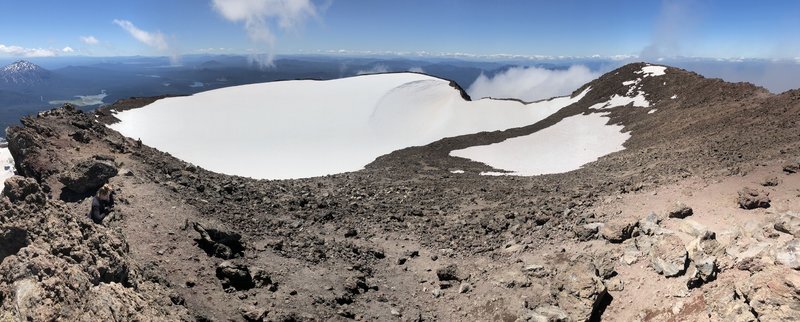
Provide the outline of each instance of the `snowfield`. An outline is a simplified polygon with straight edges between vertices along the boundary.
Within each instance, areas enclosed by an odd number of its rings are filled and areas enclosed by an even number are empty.
[[[606,125],[609,118],[603,114],[593,113],[586,115],[578,115],[566,118],[552,126],[526,136],[516,137],[494,144],[470,147],[465,149],[451,151],[450,156],[465,158],[486,164],[494,168],[509,171],[509,173],[495,172],[485,172],[481,175],[514,175],[529,176],[567,172],[574,170],[607,154],[619,151],[624,149],[623,144],[630,137],[630,133],[621,133],[623,126],[619,125]]]
[[[485,99],[470,102],[462,99],[459,92],[449,85],[449,81],[414,73],[367,75],[328,81],[297,80],[246,85],[213,90],[186,97],[166,98],[139,109],[116,113],[121,122],[109,126],[130,138],[139,138],[148,145],[215,172],[266,179],[281,179],[311,177],[359,170],[379,156],[407,147],[424,145],[443,138],[480,132],[501,130],[533,124],[582,98],[590,89],[573,98],[565,97],[529,104],[514,101]]]

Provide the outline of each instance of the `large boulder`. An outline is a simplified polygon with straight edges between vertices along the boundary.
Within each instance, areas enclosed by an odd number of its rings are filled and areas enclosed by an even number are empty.
[[[65,188],[77,194],[86,194],[98,189],[102,186],[107,183],[109,179],[117,175],[118,170],[114,163],[110,161],[90,159],[80,162],[60,177],[60,181],[64,184]]]
[[[579,260],[571,264],[563,271],[557,274],[552,285],[551,294],[555,294],[555,299],[559,307],[569,314],[570,321],[587,321],[600,310],[604,309],[604,304],[608,295],[607,289],[600,276],[597,275],[597,270],[590,260]]]
[[[688,253],[682,241],[677,237],[673,235],[666,235],[655,242],[651,250],[651,263],[656,272],[667,277],[673,277],[683,275],[687,269],[688,259]]]
[[[725,283],[719,282],[709,285],[712,287],[703,287],[703,297],[711,315],[717,321],[754,322],[758,321],[751,308],[743,297],[730,282],[726,281]]]
[[[245,290],[250,289],[256,286],[249,269],[246,265],[240,264],[236,264],[230,261],[224,261],[217,266],[216,271],[216,275],[221,281],[224,288],[233,288],[237,290]]]
[[[766,191],[761,191],[745,187],[738,192],[738,196],[737,201],[740,207],[744,209],[767,208],[770,206],[770,200],[769,195]]]

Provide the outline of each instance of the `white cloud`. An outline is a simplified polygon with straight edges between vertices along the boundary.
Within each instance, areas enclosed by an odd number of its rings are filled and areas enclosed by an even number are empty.
[[[25,48],[17,46],[7,46],[0,43],[0,54],[4,54],[13,56],[32,57],[49,57],[57,55],[54,51],[48,49],[36,48]]]
[[[95,45],[99,43],[99,40],[95,37],[90,35],[88,36],[81,36],[80,39],[84,44],[91,45]]]
[[[151,47],[153,47],[161,51],[165,51],[169,49],[169,46],[164,35],[160,32],[148,32],[138,28],[131,21],[115,19],[113,23],[121,27],[133,37],[137,40]]]
[[[74,52],[74,49],[68,46],[62,49],[62,52],[66,53],[70,53]]]
[[[317,7],[309,0],[212,0],[213,8],[226,19],[233,22],[243,22],[248,36],[252,42],[267,46],[267,54],[262,57],[256,57],[258,62],[263,66],[271,66],[274,58],[274,50],[276,39],[274,31],[275,26],[285,31],[296,30],[309,18],[317,17]]]
[[[577,89],[584,84],[600,76],[600,72],[593,72],[584,65],[574,65],[566,70],[551,70],[533,67],[516,67],[497,74],[492,79],[482,74],[475,81],[468,89],[468,93],[472,98],[477,99],[486,97],[519,99],[525,101],[533,101],[566,95]]]

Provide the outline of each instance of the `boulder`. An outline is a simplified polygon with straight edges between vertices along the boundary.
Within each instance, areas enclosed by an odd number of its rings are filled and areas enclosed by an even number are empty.
[[[612,243],[620,243],[632,237],[634,231],[638,226],[638,221],[626,220],[617,220],[606,223],[600,230],[600,232],[604,239],[605,239]]]
[[[246,290],[255,287],[255,283],[248,267],[242,264],[236,264],[230,261],[224,261],[217,266],[216,271],[216,276],[221,280],[223,288],[233,288],[237,290]]]
[[[113,162],[93,159],[89,159],[80,162],[64,174],[59,178],[60,182],[64,184],[65,188],[75,193],[82,194],[90,193],[98,189],[102,186],[107,183],[109,179],[117,175],[118,170]]]
[[[778,231],[785,233],[790,234],[797,238],[800,238],[800,215],[792,212],[788,212],[780,215],[774,224],[774,228]]]
[[[561,309],[563,309],[569,315],[570,321],[587,321],[599,311],[603,310],[608,294],[607,289],[602,280],[596,273],[596,269],[589,259],[578,259],[562,271],[555,275],[551,287],[550,294],[555,294],[555,299]]]
[[[693,209],[682,202],[677,202],[676,205],[671,208],[668,212],[668,217],[671,218],[681,218],[679,219],[685,218],[692,215],[693,213]]]
[[[655,212],[651,212],[644,218],[638,221],[639,230],[644,234],[649,235],[654,235],[660,233],[661,229],[659,225],[661,220],[658,217]]]
[[[753,189],[745,187],[738,192],[738,197],[737,201],[740,207],[744,209],[767,208],[770,206],[770,201],[769,194],[766,192]]]
[[[655,242],[651,250],[651,263],[656,272],[667,277],[672,277],[679,276],[685,273],[687,267],[688,259],[687,251],[683,243],[678,237],[671,235],[666,235]]]
[[[712,320],[719,321],[752,322],[758,321],[751,308],[741,294],[737,293],[735,287],[730,283],[718,283],[720,282],[709,285],[713,287],[703,287],[703,297],[711,314]]]
[[[793,239],[775,250],[775,258],[779,263],[788,267],[796,270],[800,270],[800,239]]]
[[[602,223],[587,223],[589,224],[577,225],[573,227],[573,231],[578,239],[582,241],[587,241],[596,238],[599,231],[605,225]]]
[[[780,179],[777,177],[773,177],[775,176],[771,177],[766,177],[761,181],[760,185],[767,187],[772,187],[776,186],[780,184]]]
[[[735,280],[736,291],[746,299],[760,321],[796,321],[800,315],[800,273],[783,266],[774,266],[769,269],[754,274],[749,278]]]
[[[690,277],[687,281],[687,287],[691,289],[714,280],[716,279],[717,271],[716,258],[712,257],[702,257],[692,262],[687,274]]]
[[[463,279],[460,275],[460,272],[455,264],[450,264],[450,265],[437,269],[436,273],[439,280],[442,281],[460,281]]]
[[[680,222],[679,230],[693,237],[704,239],[702,240],[714,239],[716,235],[713,231],[711,231],[705,226],[693,220],[686,219]]]

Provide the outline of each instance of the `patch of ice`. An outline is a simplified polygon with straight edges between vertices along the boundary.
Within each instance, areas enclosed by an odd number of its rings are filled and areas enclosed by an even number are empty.
[[[96,95],[79,95],[73,96],[77,98],[70,100],[55,100],[47,102],[52,105],[72,104],[73,105],[82,107],[87,106],[99,105],[104,103],[103,99],[108,96],[105,90],[101,90],[101,93]]]
[[[0,168],[0,183],[5,182],[5,180],[13,176],[14,176],[14,166],[15,162],[7,146],[2,148],[0,148]]]
[[[674,99],[673,100],[677,98],[679,96],[676,95],[674,95],[670,97],[670,99]]]
[[[623,125],[605,125],[610,120],[607,116],[596,113],[585,115],[578,115],[566,118],[552,126],[526,136],[511,138],[498,143],[451,151],[449,155],[465,158],[486,164],[497,169],[508,170],[512,173],[488,172],[480,173],[484,175],[517,175],[528,176],[566,172],[574,170],[605,155],[624,149],[623,144],[630,137],[630,133],[622,133]]]
[[[121,122],[109,126],[131,138],[140,139],[146,144],[212,171],[264,179],[282,179],[311,177],[359,170],[379,156],[407,147],[423,145],[445,138],[485,131],[496,131],[533,124],[580,100],[590,89],[573,98],[563,97],[525,105],[517,101],[484,99],[465,102],[448,81],[421,74],[405,73],[368,75],[327,81],[297,80],[236,86],[199,93],[191,96],[166,98],[139,109],[123,111],[115,115]]]
[[[463,170],[453,170],[449,172],[452,172],[450,173],[457,174],[462,174],[466,172]]]

